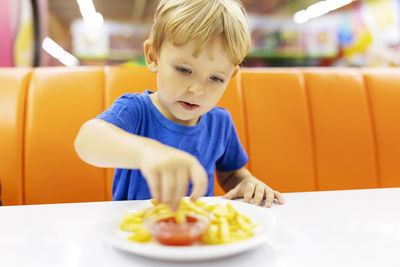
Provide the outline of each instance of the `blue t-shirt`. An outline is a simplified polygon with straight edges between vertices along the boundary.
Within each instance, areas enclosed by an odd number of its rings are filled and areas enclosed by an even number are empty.
[[[208,196],[213,196],[214,176],[215,170],[226,171],[231,171],[239,169],[247,163],[248,157],[239,140],[230,115],[228,111],[222,108],[216,107],[211,110],[202,116],[197,124],[193,126],[185,126],[171,121],[162,115],[152,102],[149,95],[153,92],[147,90],[141,94],[124,94],[115,101],[110,108],[98,116],[97,119],[101,119],[114,125],[130,133],[154,139],[162,143],[187,152],[195,156],[207,172],[209,185],[206,194]],[[146,181],[139,170],[135,169],[120,169],[116,168],[112,188],[113,200],[127,200],[150,199],[151,195]],[[189,181],[188,195],[191,191],[192,185]]]

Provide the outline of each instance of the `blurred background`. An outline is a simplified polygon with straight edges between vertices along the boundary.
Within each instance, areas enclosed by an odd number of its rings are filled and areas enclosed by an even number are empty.
[[[369,67],[400,66],[400,0],[242,0],[248,12],[252,38],[252,48],[242,65],[248,67],[345,66],[364,66]],[[144,65],[142,46],[144,40],[148,37],[158,0],[0,0],[0,66],[30,67],[35,66],[120,65]]]

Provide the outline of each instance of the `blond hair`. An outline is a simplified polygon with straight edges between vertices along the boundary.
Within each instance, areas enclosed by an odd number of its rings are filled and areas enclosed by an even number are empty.
[[[196,40],[196,51],[194,56],[198,56],[205,44],[212,43],[219,37],[221,37],[228,56],[234,65],[239,65],[247,54],[250,48],[250,33],[247,21],[247,16],[244,8],[242,4],[239,0],[161,0],[156,11],[154,18],[154,22],[149,39],[153,41],[154,48],[157,54],[161,52],[161,47],[164,41],[168,41],[177,46],[183,45],[192,40]]]

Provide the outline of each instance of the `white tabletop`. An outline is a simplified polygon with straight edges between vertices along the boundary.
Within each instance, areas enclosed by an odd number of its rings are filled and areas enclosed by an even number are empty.
[[[384,189],[333,191],[284,194],[286,201],[285,206],[274,205],[269,211],[276,217],[280,230],[271,243],[241,254],[229,258],[190,263],[164,262],[141,257],[116,249],[103,239],[98,231],[99,224],[112,209],[124,207],[139,208],[145,205],[146,201],[104,202],[0,207],[0,266],[14,267],[27,266],[53,267],[58,266],[116,266],[120,267],[129,266],[266,266],[361,266],[365,267],[370,266],[400,267],[400,188]]]

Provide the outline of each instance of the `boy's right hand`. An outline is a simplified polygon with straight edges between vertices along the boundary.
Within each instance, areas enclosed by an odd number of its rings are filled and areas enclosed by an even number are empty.
[[[185,196],[188,188],[188,180],[191,179],[193,185],[191,197],[193,201],[205,194],[208,184],[208,177],[203,167],[195,157],[188,153],[157,142],[151,145],[143,155],[140,164],[140,169],[148,184],[152,195],[158,203],[170,204],[172,210],[176,210],[178,208],[181,198]]]

